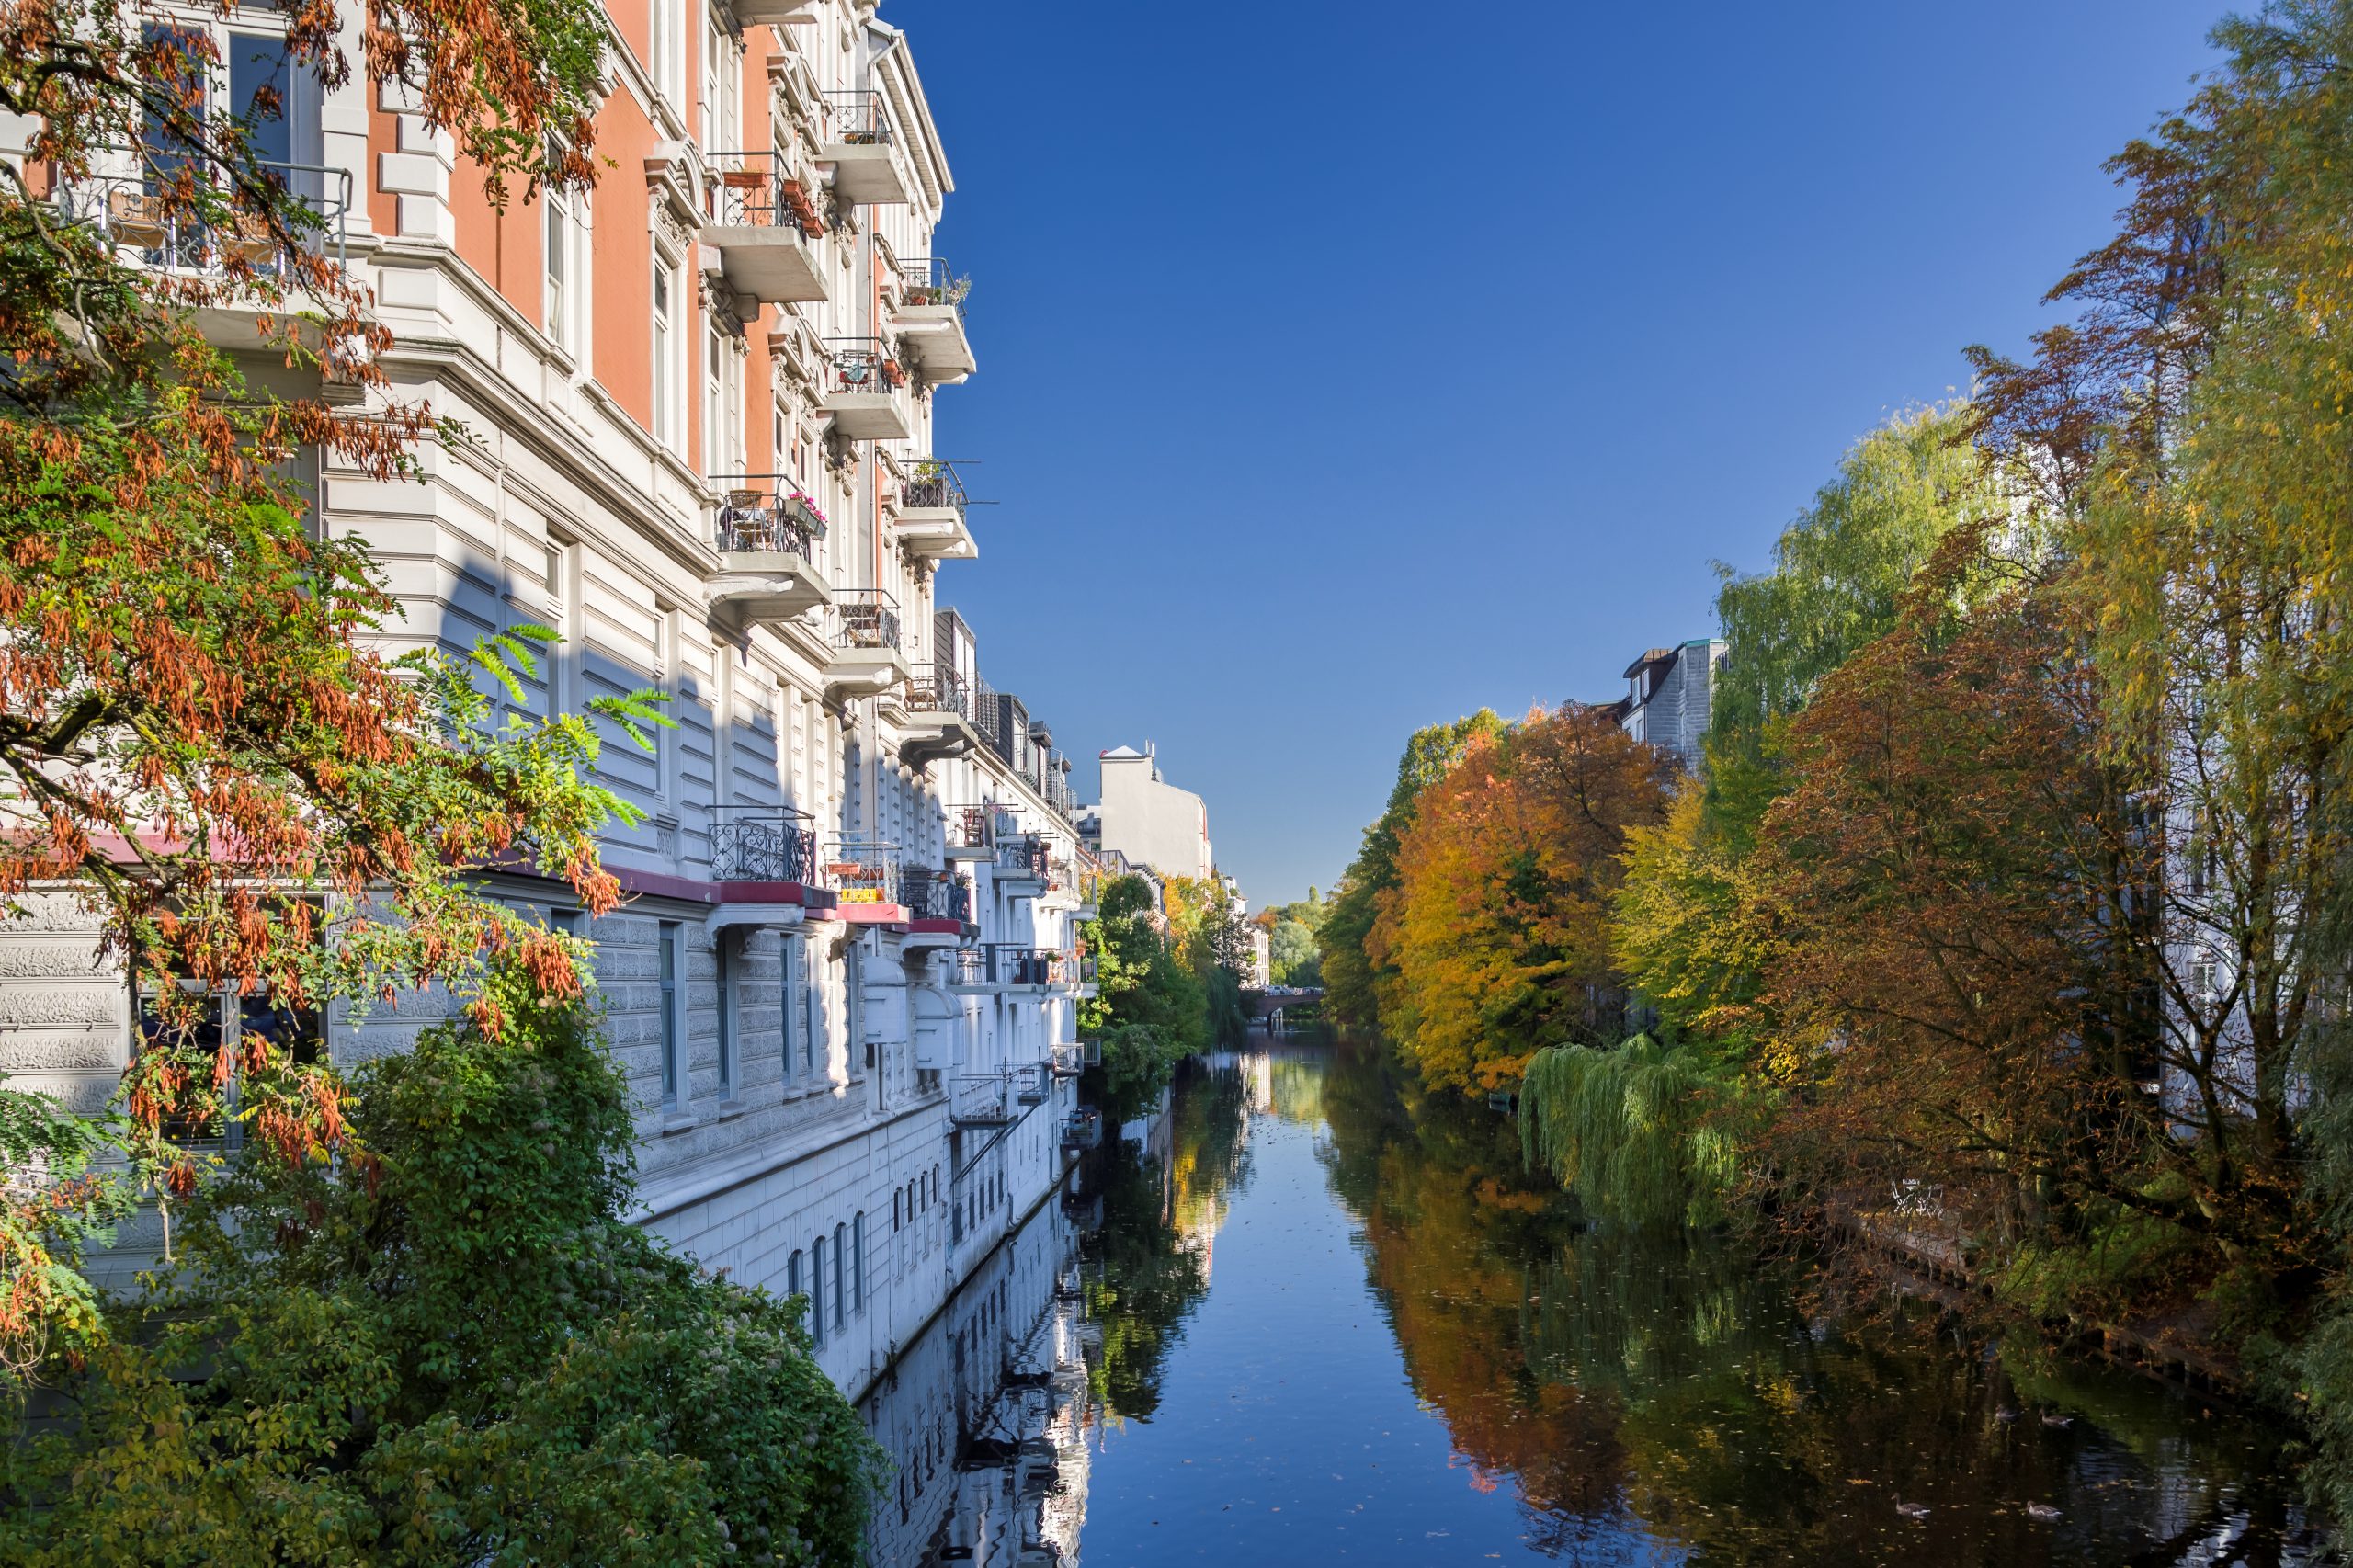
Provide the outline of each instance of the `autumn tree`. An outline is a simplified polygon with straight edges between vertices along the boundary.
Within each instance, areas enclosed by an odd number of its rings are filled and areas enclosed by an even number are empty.
[[[1325,905],[1319,934],[1327,1006],[1342,1025],[1366,1030],[1381,1025],[1383,992],[1395,998],[1396,971],[1375,963],[1367,954],[1381,893],[1396,887],[1396,846],[1411,821],[1421,793],[1447,774],[1476,736],[1499,734],[1504,723],[1492,710],[1483,709],[1470,717],[1417,730],[1407,741],[1384,812],[1364,833],[1359,850],[1344,875],[1341,885]]]
[[[1397,886],[1382,897],[1367,958],[1397,972],[1400,1005],[1383,1024],[1431,1085],[1480,1092],[1516,1084],[1533,1051],[1566,1041],[1612,1045],[1625,1033],[1624,992],[1611,960],[1606,927],[1610,898],[1621,879],[1629,829],[1660,820],[1677,768],[1670,756],[1630,738],[1609,712],[1573,704],[1552,712],[1538,711],[1500,736],[1472,738],[1460,762],[1421,796],[1396,848]]]
[[[226,8],[43,1],[0,15],[0,107],[27,130],[21,156],[0,163],[0,898],[58,888],[86,903],[136,983],[159,997],[107,1141],[128,1147],[148,1201],[186,1198],[199,1171],[165,1130],[241,1121],[280,1160],[314,1159],[344,1141],[339,1090],[324,1066],[257,1029],[236,1062],[205,1043],[189,980],[298,1013],[441,981],[470,990],[487,955],[520,947],[551,997],[577,994],[571,953],[465,891],[464,871],[492,862],[529,864],[565,881],[592,909],[613,902],[592,837],[619,802],[578,776],[597,743],[577,716],[491,731],[481,694],[533,660],[527,635],[500,640],[471,669],[423,659],[391,669],[364,647],[392,606],[355,541],[314,538],[287,460],[308,448],[378,478],[404,472],[413,442],[446,435],[426,408],[389,401],[374,356],[388,344],[358,282],[324,244],[319,199],[261,153],[299,92],[340,87],[353,74],[332,3],[287,8],[283,51],[246,101],[232,101],[213,27]],[[495,187],[588,177],[603,23],[579,0],[483,7],[435,0],[370,0],[360,71],[369,85],[409,95]],[[72,1256],[91,1218],[122,1197],[85,1161],[84,1177],[0,1200],[0,1363],[19,1373],[97,1328]],[[53,1103],[1,1086],[11,1176],[85,1144]],[[250,341],[209,342],[198,312],[253,323]]]

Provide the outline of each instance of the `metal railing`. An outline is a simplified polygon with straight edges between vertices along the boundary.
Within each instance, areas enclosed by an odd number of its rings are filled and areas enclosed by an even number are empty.
[[[1051,1076],[1046,1063],[1027,1062],[1016,1064],[1011,1070],[1016,1098],[1021,1105],[1033,1106],[1044,1103],[1051,1092]]]
[[[836,647],[844,649],[888,649],[897,651],[901,646],[900,611],[893,597],[882,589],[855,589],[843,591],[836,597]]]
[[[840,337],[823,340],[829,363],[827,391],[835,393],[881,393],[894,391],[907,383],[907,372],[882,339],[870,337]]]
[[[950,1118],[957,1123],[968,1125],[995,1125],[1013,1119],[1006,1074],[960,1075],[950,1082]]]
[[[888,145],[894,140],[893,127],[881,94],[872,90],[835,90],[824,95],[828,135],[832,141],[851,145]]]
[[[225,222],[207,222],[170,198],[154,170],[119,174],[94,174],[69,181],[58,192],[58,206],[71,222],[89,225],[119,253],[134,253],[143,264],[202,275],[226,273],[232,261],[240,261],[266,275],[282,267],[288,249],[279,233],[261,214],[235,210]],[[290,225],[302,247],[323,256],[331,251],[337,265],[345,264],[352,186],[350,171],[319,164],[265,161],[253,166],[297,210],[305,209],[317,220],[317,228],[304,233],[301,220]]]
[[[880,904],[894,903],[900,889],[900,847],[894,843],[876,840],[847,839],[835,841],[827,849],[822,871],[842,904]]]
[[[816,836],[807,814],[783,806],[735,807],[714,807],[710,838],[713,878],[722,881],[774,881],[817,885]]]
[[[1000,714],[996,693],[984,677],[976,674],[974,679],[974,722],[984,741],[994,748],[998,744],[1000,733]]]
[[[721,552],[791,553],[813,562],[815,542],[824,537],[828,522],[811,498],[785,476],[773,474],[713,475],[710,483],[725,495],[717,511],[714,543]]]
[[[947,983],[975,986],[995,983],[995,971],[990,950],[984,948],[970,947],[948,950],[944,955]]]
[[[1092,961],[1067,950],[1000,944],[991,946],[995,957],[996,977],[1002,983],[1036,986],[1082,983],[1082,971],[1091,979]]]
[[[1100,1141],[1100,1115],[1095,1108],[1082,1108],[1070,1115],[1064,1121],[1062,1143],[1064,1150],[1094,1148]]]
[[[904,260],[898,267],[902,304],[915,307],[947,305],[961,309],[971,290],[971,278],[956,277],[942,259],[935,257]]]
[[[806,182],[786,176],[787,163],[771,150],[706,153],[712,177],[705,184],[705,216],[713,227],[795,228],[811,240],[824,235],[826,226],[816,191]]]
[[[911,919],[953,919],[966,924],[972,921],[972,890],[969,883],[947,871],[923,866],[904,866],[900,871],[898,901]]]
[[[1047,844],[1035,835],[1021,834],[1009,836],[997,836],[995,846],[995,866],[1000,876],[1029,878],[1043,881],[1050,878],[1049,855]]]
[[[912,475],[901,484],[899,503],[902,509],[948,509],[961,513],[968,503],[967,494],[952,466],[945,461],[926,459],[915,461]]]
[[[1056,1077],[1074,1078],[1082,1075],[1085,1065],[1085,1056],[1083,1045],[1077,1040],[1053,1042],[1051,1046],[1049,1063],[1051,1072]]]
[[[907,705],[911,710],[930,712],[950,712],[970,719],[970,697],[963,677],[953,666],[938,662],[915,665],[908,687]]]
[[[946,844],[949,848],[985,849],[990,846],[990,807],[983,804],[945,807],[944,835]]]

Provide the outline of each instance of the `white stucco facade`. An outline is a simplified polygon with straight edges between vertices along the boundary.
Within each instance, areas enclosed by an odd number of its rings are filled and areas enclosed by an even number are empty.
[[[1143,753],[1123,745],[1101,754],[1100,842],[1104,850],[1121,854],[1131,862],[1149,866],[1163,875],[1210,880],[1214,864],[1203,798],[1166,783],[1159,772],[1154,749],[1148,744]]]

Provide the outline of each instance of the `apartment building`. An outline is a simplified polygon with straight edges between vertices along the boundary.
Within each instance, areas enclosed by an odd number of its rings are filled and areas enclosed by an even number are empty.
[[[1619,721],[1631,736],[1673,753],[1688,771],[1698,773],[1704,760],[1703,738],[1710,722],[1714,679],[1729,652],[1723,640],[1699,639],[1670,647],[1649,649],[1623,672],[1629,691],[1617,708]]]
[[[367,540],[403,607],[386,644],[467,649],[480,634],[537,622],[564,638],[520,708],[576,710],[593,695],[659,687],[676,722],[646,751],[613,735],[600,775],[645,816],[604,846],[628,902],[590,925],[556,884],[501,876],[493,891],[596,940],[598,992],[638,1108],[641,1221],[733,1279],[808,1297],[823,1366],[857,1397],[1094,1137],[1076,1104],[1075,1006],[1091,983],[1075,932],[1092,886],[1063,763],[1044,723],[981,680],[977,638],[937,593],[942,564],[977,557],[960,476],[933,450],[934,399],[976,369],[959,279],[932,247],[952,181],[907,40],[866,0],[662,0],[614,7],[596,188],[496,205],[410,101],[356,81],[289,112],[283,154],[322,199],[335,251],[375,294],[393,398],[428,402],[471,438],[421,448],[415,483],[314,463],[320,526]],[[142,1009],[119,973],[91,970],[95,933],[61,895],[0,931],[0,1016],[41,1026],[6,1062],[18,1084],[102,1105],[139,1037]],[[431,994],[318,1025],[341,1062],[402,1050],[449,1005]],[[267,48],[278,12],[237,12],[229,54]],[[191,265],[125,225],[116,245],[154,266]],[[77,209],[108,224],[131,208],[100,199]],[[223,997],[218,1028],[240,1028],[240,1004]]]
[[[1097,826],[1099,846],[1163,874],[1207,881],[1215,873],[1205,804],[1200,796],[1165,782],[1156,763],[1156,748],[1149,741],[1142,753],[1126,744],[1100,753],[1100,805]]]

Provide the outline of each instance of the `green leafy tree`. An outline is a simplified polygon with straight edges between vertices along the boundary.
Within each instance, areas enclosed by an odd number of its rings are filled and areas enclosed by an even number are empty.
[[[812,1359],[793,1303],[704,1277],[629,1221],[633,1134],[624,1085],[585,1001],[549,1003],[519,955],[509,955],[483,983],[509,1022],[494,1032],[464,1019],[426,1029],[414,1051],[362,1067],[352,1085],[349,1155],[245,1160],[204,1184],[189,1199],[179,1262],[126,1331],[95,1343],[85,1372],[61,1389],[65,1423],[0,1450],[0,1558],[14,1563],[150,1568],[228,1562],[314,1563],[849,1562],[858,1554],[879,1458],[855,1414]]]
[[[1320,982],[1320,950],[1313,928],[1297,919],[1282,918],[1276,922],[1269,937],[1269,978],[1278,984],[1312,988]]]

